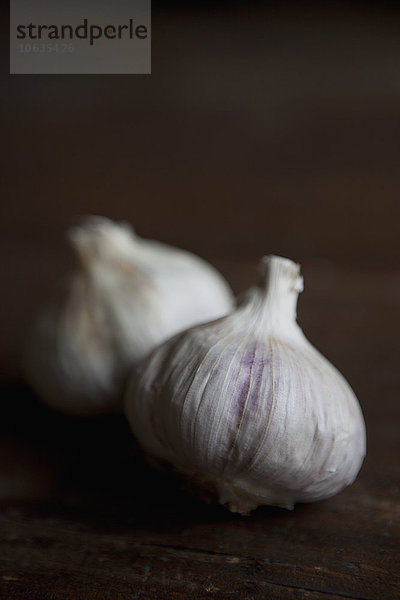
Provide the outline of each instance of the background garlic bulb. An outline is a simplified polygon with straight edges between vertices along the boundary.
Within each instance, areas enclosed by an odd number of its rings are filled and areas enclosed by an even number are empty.
[[[263,275],[259,284],[247,292],[237,309],[227,317],[193,328],[158,347],[141,365],[133,376],[127,391],[126,410],[132,429],[143,448],[151,457],[171,463],[177,470],[194,478],[200,485],[216,494],[218,500],[234,512],[246,513],[260,505],[268,504],[292,508],[295,502],[313,501],[331,496],[352,482],[360,469],[366,450],[365,424],[357,399],[344,378],[307,340],[296,322],[297,295],[302,288],[299,266],[287,259],[270,256],[262,260]]]
[[[158,242],[140,239],[127,224],[117,224],[105,218],[93,217],[70,231],[69,238],[78,258],[77,267],[56,294],[37,322],[27,355],[26,368],[27,378],[46,403],[67,412],[88,413],[119,409],[121,405],[121,393],[127,370],[159,343],[187,327],[227,314],[232,307],[233,297],[227,284],[215,269],[194,255]]]

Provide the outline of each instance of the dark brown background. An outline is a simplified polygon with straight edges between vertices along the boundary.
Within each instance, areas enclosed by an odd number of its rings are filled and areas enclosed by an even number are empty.
[[[6,598],[209,598],[399,598],[399,503],[400,279],[399,263],[400,15],[395,3],[245,4],[220,2],[197,5],[178,3],[153,6],[153,74],[149,76],[9,76],[5,63],[1,82],[3,164],[1,218],[2,302],[0,348],[2,399],[0,423],[0,596]],[[307,335],[346,375],[360,399],[368,427],[368,457],[355,485],[331,500],[298,508],[292,513],[265,507],[246,520],[189,499],[170,478],[155,475],[140,461],[123,418],[86,420],[66,418],[42,407],[21,382],[19,358],[29,324],[42,300],[71,262],[62,233],[79,215],[93,213],[131,221],[138,233],[193,250],[217,265],[238,292],[254,279],[254,262],[265,253],[282,254],[302,263],[306,289],[300,300],[299,319]],[[3,37],[7,45],[7,23],[5,15]]]

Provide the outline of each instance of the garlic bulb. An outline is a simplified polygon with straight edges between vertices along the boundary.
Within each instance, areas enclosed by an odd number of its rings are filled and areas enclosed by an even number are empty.
[[[28,380],[46,403],[66,412],[77,413],[92,413],[122,409],[121,392],[128,369],[159,343],[187,327],[227,314],[232,307],[233,296],[227,284],[215,269],[194,255],[158,242],[142,239],[136,235],[127,224],[117,224],[103,217],[93,217],[70,231],[69,240],[79,260],[76,268],[40,316],[27,352],[26,371]]]
[[[296,502],[313,501],[329,497],[353,482],[362,464],[366,449],[366,435],[362,413],[354,393],[343,377],[307,340],[296,322],[297,297],[302,288],[299,265],[281,257],[269,256],[262,260],[262,277],[259,284],[248,291],[236,309],[227,317],[195,327],[171,339],[153,351],[132,376],[126,395],[126,412],[134,433],[146,453],[154,459],[169,463],[182,473],[192,478],[232,511],[244,514],[261,505],[275,505],[291,509]]]

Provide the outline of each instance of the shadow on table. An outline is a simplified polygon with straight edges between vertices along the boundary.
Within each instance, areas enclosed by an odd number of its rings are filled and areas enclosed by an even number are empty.
[[[44,406],[22,382],[3,385],[0,424],[0,503],[8,510],[28,510],[29,514],[52,515],[78,518],[104,531],[111,526],[114,532],[118,523],[169,531],[182,528],[189,522],[229,521],[243,518],[219,506],[204,504],[183,489],[182,481],[172,474],[158,471],[148,465],[137,446],[124,416],[112,415],[91,418],[62,415]],[[271,520],[286,518],[290,513],[282,509],[265,507],[256,511]],[[298,506],[295,511],[307,511],[308,507]]]

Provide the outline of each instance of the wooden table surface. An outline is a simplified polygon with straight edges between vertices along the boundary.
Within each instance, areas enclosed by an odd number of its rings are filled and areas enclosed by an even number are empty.
[[[0,484],[0,597],[12,600],[173,599],[249,599],[274,598],[386,600],[400,598],[400,483],[399,326],[400,274],[395,271],[337,268],[332,265],[308,263],[302,268],[307,286],[299,301],[299,320],[310,340],[342,370],[356,391],[365,415],[368,433],[368,455],[356,483],[332,499],[312,504],[297,505],[293,511],[267,507],[256,510],[249,518],[232,514],[221,507],[205,505],[188,495],[172,477],[152,471],[139,455],[124,417],[75,418],[58,414],[42,406],[21,381],[3,383],[1,407]],[[215,261],[237,291],[252,278],[252,263]]]

